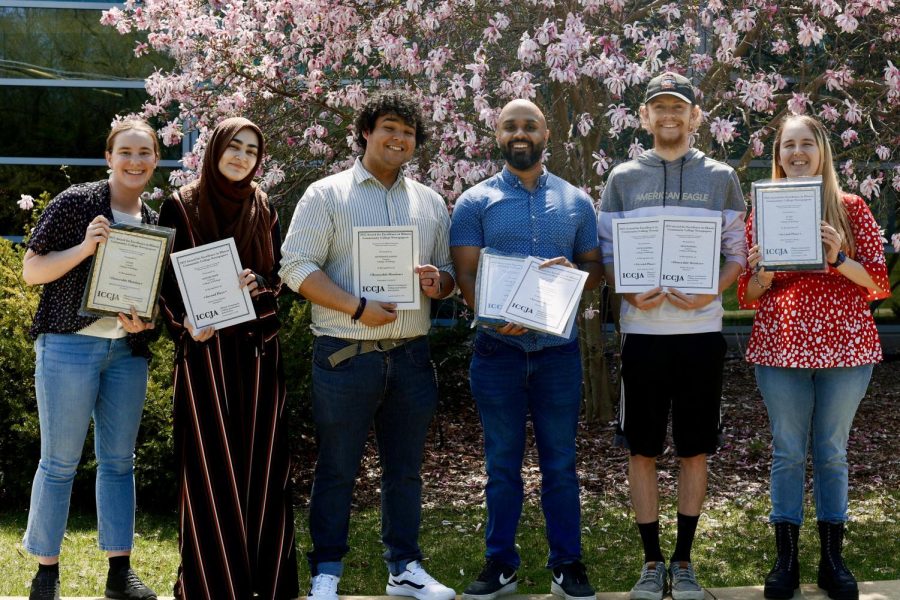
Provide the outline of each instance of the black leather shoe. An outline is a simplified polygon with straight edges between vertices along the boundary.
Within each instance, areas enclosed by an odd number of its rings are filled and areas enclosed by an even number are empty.
[[[58,572],[54,571],[39,571],[32,580],[29,597],[29,600],[60,600],[60,584]]]
[[[143,583],[136,574],[132,568],[127,567],[114,572],[110,570],[106,583],[105,596],[110,599],[117,600],[157,600],[157,594]]]
[[[776,540],[777,557],[774,565],[766,577],[764,585],[764,598],[784,600],[793,598],[795,589],[799,588],[799,573],[798,552],[799,526],[785,522],[779,522],[774,524]]]
[[[827,592],[828,596],[834,600],[858,600],[859,595],[857,582],[851,571],[844,565],[842,557],[842,545],[845,527],[843,523],[831,523],[818,521],[818,528],[820,537],[821,551],[817,582],[819,587]]]

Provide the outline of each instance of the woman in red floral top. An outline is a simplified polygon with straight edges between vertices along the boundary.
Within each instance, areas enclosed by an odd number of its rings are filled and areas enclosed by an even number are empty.
[[[827,134],[821,123],[806,115],[787,116],[778,129],[773,150],[772,179],[821,175],[823,180],[824,214],[820,233],[830,267],[827,272],[772,272],[760,267],[761,249],[753,243],[753,218],[747,220],[748,267],[739,280],[738,294],[742,308],[757,308],[746,360],[755,364],[757,382],[768,411],[773,438],[770,521],[775,525],[777,561],[765,580],[765,598],[791,598],[799,582],[797,541],[803,517],[804,481],[808,448],[812,448],[814,491],[821,551],[817,583],[835,600],[858,599],[857,582],[842,561],[841,548],[847,513],[848,471],[846,453],[849,432],[857,407],[865,394],[874,364],[882,359],[880,343],[868,302],[888,296],[889,285],[879,228],[863,199],[840,191]]]

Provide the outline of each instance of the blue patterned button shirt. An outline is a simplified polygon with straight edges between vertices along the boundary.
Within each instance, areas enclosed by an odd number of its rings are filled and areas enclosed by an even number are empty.
[[[544,169],[533,192],[522,185],[518,177],[504,167],[502,171],[474,186],[460,196],[453,211],[450,235],[450,246],[488,247],[502,252],[536,256],[548,259],[563,256],[574,263],[574,256],[592,251],[599,246],[595,213],[591,199],[581,190]],[[567,340],[561,337],[532,332],[519,336],[506,336],[486,328],[488,334],[527,351],[535,351],[547,347],[565,344],[577,336],[577,327],[573,327],[572,336]]]

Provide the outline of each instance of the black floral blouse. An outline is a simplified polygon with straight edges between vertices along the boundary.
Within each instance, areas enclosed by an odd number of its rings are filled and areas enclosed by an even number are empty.
[[[29,249],[40,255],[67,249],[82,243],[88,223],[101,213],[112,223],[114,220],[110,203],[110,190],[108,180],[73,185],[61,193],[50,202],[42,214],[27,243]],[[85,286],[89,275],[91,259],[87,258],[59,279],[45,284],[30,331],[31,336],[35,338],[42,333],[74,333],[96,321],[99,317],[78,315]],[[148,340],[157,335],[152,329],[136,334],[128,334],[128,342],[134,355],[149,357]],[[158,214],[143,203],[141,211],[143,224],[158,224]]]

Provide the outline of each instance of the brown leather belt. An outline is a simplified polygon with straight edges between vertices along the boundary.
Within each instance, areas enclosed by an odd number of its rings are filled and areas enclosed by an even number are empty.
[[[393,339],[373,340],[353,340],[338,338],[350,344],[327,357],[329,362],[333,368],[346,360],[355,356],[375,351],[382,352],[388,352],[408,343],[419,339],[424,336],[416,336],[416,337]]]

